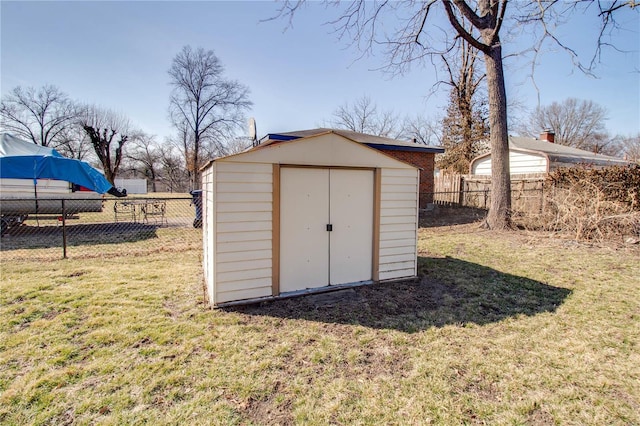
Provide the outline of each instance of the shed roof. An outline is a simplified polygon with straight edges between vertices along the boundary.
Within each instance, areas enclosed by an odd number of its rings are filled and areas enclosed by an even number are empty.
[[[572,147],[562,145],[532,138],[509,136],[509,143],[510,149],[517,150],[531,151],[545,154],[551,162],[562,163],[586,163],[600,165],[624,165],[629,163],[622,159],[592,152]]]
[[[322,134],[329,133],[333,133],[376,149],[383,150],[393,150],[423,152],[434,153],[443,153],[445,148],[434,146],[430,146],[419,143],[409,141],[405,141],[342,129],[322,128],[316,128],[314,129],[302,130],[280,133],[270,133],[260,139],[259,147]]]

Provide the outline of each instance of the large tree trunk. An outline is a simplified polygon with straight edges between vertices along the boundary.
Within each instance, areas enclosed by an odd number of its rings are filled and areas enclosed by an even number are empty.
[[[489,114],[492,176],[491,185],[491,201],[486,223],[490,229],[505,229],[511,227],[511,194],[507,121],[507,106],[501,47],[499,41],[485,54],[486,73],[487,79],[489,103]]]
[[[112,172],[109,168],[103,166],[106,180],[110,182],[113,185],[115,185],[115,178]]]
[[[191,186],[192,190],[197,190],[201,189],[200,174],[199,166],[200,158],[199,154],[201,149],[200,144],[200,139],[196,136],[194,148],[193,159],[193,169]],[[196,133],[198,130],[196,127]]]

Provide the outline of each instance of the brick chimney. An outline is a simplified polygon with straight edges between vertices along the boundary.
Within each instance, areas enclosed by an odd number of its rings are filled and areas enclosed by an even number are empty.
[[[552,143],[554,143],[555,139],[555,135],[554,131],[549,129],[545,129],[540,135],[540,140],[545,141]]]

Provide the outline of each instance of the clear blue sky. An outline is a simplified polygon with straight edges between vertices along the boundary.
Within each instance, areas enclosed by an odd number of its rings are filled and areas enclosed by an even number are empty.
[[[337,40],[324,23],[337,15],[334,9],[325,10],[317,3],[311,3],[294,20],[293,27],[284,31],[288,23],[283,20],[260,22],[274,15],[279,4],[272,2],[11,2],[2,0],[1,5],[1,93],[5,94],[17,85],[28,86],[56,85],[74,99],[107,107],[126,114],[136,126],[162,140],[172,132],[166,117],[170,89],[167,71],[175,54],[185,45],[213,50],[225,66],[227,76],[249,86],[254,107],[247,115],[257,118],[258,135],[317,127],[341,104],[367,94],[382,108],[394,110],[398,115],[421,114],[429,117],[440,116],[446,107],[447,93],[425,97],[437,79],[434,68],[416,66],[406,75],[392,78],[375,69],[385,64],[383,54],[358,60],[359,52]],[[629,135],[640,131],[640,22],[638,13],[625,10],[621,20],[627,29],[614,40],[626,53],[606,52],[597,70],[598,78],[587,77],[571,66],[571,60],[563,52],[548,52],[538,60],[536,80],[542,105],[572,97],[592,100],[608,109],[607,129],[613,134]],[[525,59],[509,59],[507,71],[508,96],[533,109],[537,104],[538,94],[528,78],[529,70]],[[566,41],[586,58],[592,52],[595,21],[577,16],[560,31]],[[520,50],[526,41],[526,35],[508,46],[507,53]]]

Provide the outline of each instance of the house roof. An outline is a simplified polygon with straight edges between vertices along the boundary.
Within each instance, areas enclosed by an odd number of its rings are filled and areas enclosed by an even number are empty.
[[[375,149],[384,150],[413,151],[417,152],[444,153],[444,148],[417,143],[361,133],[343,129],[321,128],[301,130],[291,132],[277,133],[270,133],[260,139],[260,143],[256,148],[282,142],[329,133],[333,133],[363,144]]]
[[[575,164],[582,163],[586,163],[598,165],[619,165],[630,164],[622,159],[601,154],[596,154],[589,151],[540,140],[533,138],[509,136],[509,146],[511,150],[530,152],[535,152],[544,154],[549,158],[550,162],[561,163],[571,163]]]

